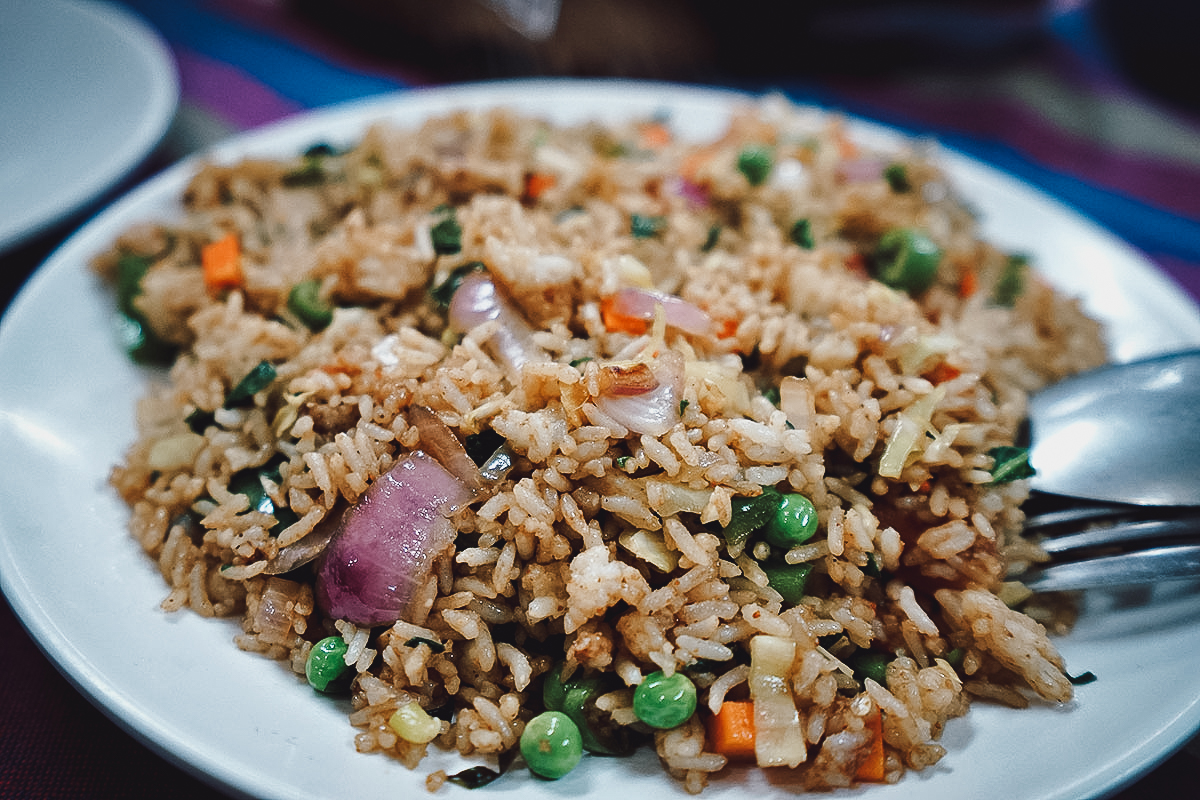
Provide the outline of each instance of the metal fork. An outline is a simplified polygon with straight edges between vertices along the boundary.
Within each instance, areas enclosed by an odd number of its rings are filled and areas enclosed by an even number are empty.
[[[1041,546],[1051,556],[1048,563],[1036,565],[1014,577],[1036,592],[1062,591],[1200,579],[1200,507],[1148,506],[1074,501],[1036,493],[1027,504],[1026,535],[1040,539]]]

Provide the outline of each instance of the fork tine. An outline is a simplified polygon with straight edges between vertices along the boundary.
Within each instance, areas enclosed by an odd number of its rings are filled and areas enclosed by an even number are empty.
[[[1194,579],[1200,579],[1200,544],[1169,545],[1115,555],[1098,557],[1031,568],[1021,575],[1015,577],[1035,592],[1063,591]]]
[[[1099,525],[1075,532],[1049,536],[1040,541],[1042,548],[1052,555],[1064,555],[1095,547],[1133,545],[1159,540],[1200,537],[1200,514],[1188,514],[1179,516],[1156,519],[1144,519],[1122,520],[1109,525]]]

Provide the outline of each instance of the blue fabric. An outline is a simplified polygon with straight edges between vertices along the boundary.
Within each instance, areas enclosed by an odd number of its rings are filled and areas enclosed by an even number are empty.
[[[269,31],[253,29],[194,0],[125,0],[125,4],[143,16],[174,47],[185,48],[243,71],[280,95],[306,108],[314,108],[404,88],[402,82],[341,68],[274,35]]]

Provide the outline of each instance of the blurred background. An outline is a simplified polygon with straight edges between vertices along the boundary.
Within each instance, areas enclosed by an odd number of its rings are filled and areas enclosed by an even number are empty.
[[[1056,196],[1133,244],[1194,298],[1200,298],[1200,113],[1200,4],[1191,0],[584,0],[129,0],[108,3],[149,24],[168,47],[179,80],[179,105],[164,140],[133,172],[91,202],[0,253],[0,309],[6,306],[30,274],[73,231],[106,203],[180,158],[232,134],[317,107],[389,91],[454,82],[531,76],[632,77],[784,92],[795,100],[866,116],[917,135],[928,135],[999,167]],[[43,657],[6,605],[0,602],[0,641],[6,643],[0,693],[0,798],[141,796],[167,791],[174,800],[212,796],[212,790],[132,739],[88,703]],[[1118,797],[1188,796],[1197,765],[1194,743]],[[0,82],[14,67],[0,52]]]

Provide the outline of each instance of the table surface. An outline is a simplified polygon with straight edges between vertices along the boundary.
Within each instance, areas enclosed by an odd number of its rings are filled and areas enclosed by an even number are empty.
[[[1025,179],[1106,226],[1135,246],[1200,303],[1200,141],[1200,94],[1185,95],[1136,61],[1140,35],[1103,0],[989,0],[904,13],[905,4],[865,3],[852,20],[815,2],[805,18],[808,40],[786,51],[811,53],[785,62],[745,50],[746,40],[770,34],[715,17],[712,3],[601,0],[564,5],[553,37],[533,44],[496,20],[490,0],[445,0],[444,20],[432,20],[427,4],[403,1],[346,3],[353,10],[333,15],[321,0],[177,0],[171,3],[131,0],[123,4],[159,30],[175,58],[182,90],[181,105],[166,139],[133,174],[95,203],[41,236],[0,254],[0,309],[6,308],[24,281],[61,242],[105,204],[183,156],[237,132],[330,103],[417,86],[500,77],[579,75],[667,79],[756,90],[780,89],[793,98],[880,120],[914,134],[928,134]],[[178,800],[215,796],[217,791],[137,741],[88,702],[39,651],[5,601],[0,601],[0,639],[4,644],[4,680],[0,680],[0,797],[44,798],[166,795]],[[1116,798],[1176,796],[1193,784],[1200,748],[1195,739]],[[1142,18],[1179,10],[1188,4],[1141,0]],[[746,12],[780,13],[775,0],[746,0]],[[857,60],[838,54],[874,52]],[[1200,65],[1193,45],[1191,67]]]

